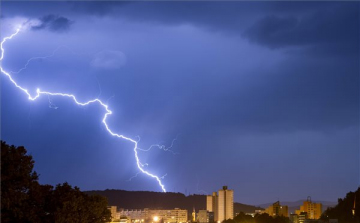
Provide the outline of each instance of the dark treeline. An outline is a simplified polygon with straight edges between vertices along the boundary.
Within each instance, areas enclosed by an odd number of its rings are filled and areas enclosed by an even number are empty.
[[[290,222],[288,217],[279,216],[275,217],[272,217],[265,213],[263,214],[258,214],[253,217],[249,215],[245,215],[242,211],[241,213],[237,215],[234,219],[231,219],[223,221],[223,223],[288,223]]]
[[[341,198],[338,199],[338,203],[335,207],[329,208],[322,214],[321,219],[323,220],[334,219],[338,219],[338,223],[356,223],[360,222],[360,187],[354,192],[350,192],[346,194],[345,198],[341,199]]]
[[[1,222],[5,223],[9,222],[26,223],[98,223],[110,221],[110,212],[107,208],[107,199],[98,195],[89,195],[80,191],[78,187],[73,187],[67,183],[59,184],[55,187],[48,185],[41,185],[38,181],[38,174],[33,169],[34,165],[34,161],[24,147],[9,146],[5,142],[1,141]]]

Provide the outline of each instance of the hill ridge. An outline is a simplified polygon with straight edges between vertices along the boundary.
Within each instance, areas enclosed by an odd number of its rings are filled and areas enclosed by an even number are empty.
[[[109,205],[127,209],[142,209],[146,208],[157,209],[170,209],[179,208],[188,210],[191,213],[194,207],[196,211],[206,209],[206,195],[192,194],[187,196],[182,193],[178,192],[171,192],[163,193],[165,192],[142,191],[129,191],[117,189],[107,189],[105,190],[98,190],[84,191],[85,193],[90,194],[97,194],[105,197],[108,199]],[[234,202],[234,213],[245,212],[243,213],[253,212],[259,209],[263,209],[263,208],[245,204]]]

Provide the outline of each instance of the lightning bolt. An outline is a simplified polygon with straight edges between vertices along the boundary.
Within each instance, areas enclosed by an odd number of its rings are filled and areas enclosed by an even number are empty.
[[[204,194],[208,194],[205,190],[199,189],[200,181],[198,175],[197,176],[197,191]]]
[[[127,181],[130,181],[138,176],[141,172],[137,172],[134,176],[130,177]]]
[[[27,69],[27,68],[32,61],[35,60],[41,60],[48,59],[55,56],[55,55],[61,48],[65,48],[74,54],[75,54],[70,48],[64,45],[60,45],[62,46],[57,47],[50,55],[46,56],[33,57],[29,59],[25,65],[17,71],[9,71],[9,73],[14,74],[18,74],[24,70]]]
[[[77,105],[84,106],[95,103],[101,106],[105,111],[102,121],[105,127],[109,134],[113,136],[133,143],[134,147],[133,149],[137,166],[140,171],[150,177],[155,179],[157,181],[163,192],[166,192],[165,186],[163,184],[161,180],[164,177],[159,177],[143,169],[144,165],[140,161],[138,155],[138,143],[136,140],[114,132],[108,127],[107,120],[108,116],[112,114],[112,112],[109,108],[107,104],[103,103],[100,99],[97,98],[89,101],[83,102],[78,101],[75,95],[71,94],[63,93],[59,93],[40,90],[38,87],[34,96],[31,95],[28,90],[20,86],[12,77],[9,72],[5,71],[0,64],[0,69],[3,74],[9,78],[10,82],[12,82],[14,86],[23,92],[27,95],[29,100],[34,101],[42,95],[53,96],[59,96],[69,98],[73,100]],[[20,31],[20,29],[17,29],[16,32],[9,36],[4,38],[1,43],[0,47],[1,49],[1,54],[0,61],[1,63],[4,57],[5,51],[3,47],[4,43],[8,40],[10,40],[17,35]]]
[[[171,149],[174,145],[174,143],[177,139],[178,135],[176,138],[172,140],[171,145],[168,147],[165,146],[165,145],[158,143],[160,144],[155,144],[151,145],[148,149],[144,149],[138,148],[138,150],[148,152],[146,151],[150,151],[153,148],[155,147],[161,150],[165,151],[170,152],[174,155],[178,154],[179,153],[175,152],[172,150]],[[140,141],[140,138],[138,135],[139,139]]]
[[[179,135],[177,135],[176,138],[173,139],[170,146],[168,147],[159,143],[160,144],[155,144],[151,145],[148,149],[144,149],[138,148],[139,151],[149,152],[152,148],[156,147],[161,150],[165,151],[170,152],[174,155],[179,154],[175,152],[170,149],[174,146],[174,143],[177,139]],[[127,181],[130,181],[138,176],[141,172],[137,172],[134,176],[130,177]],[[148,166],[148,163],[143,164],[139,163],[143,166],[141,167]],[[159,178],[162,179],[163,179],[168,175],[166,174],[161,177]],[[137,143],[138,142],[141,140],[140,136],[136,136],[138,139]]]
[[[57,109],[60,108],[56,106],[52,101],[50,97],[51,96],[48,96],[49,104],[49,108],[53,109]]]

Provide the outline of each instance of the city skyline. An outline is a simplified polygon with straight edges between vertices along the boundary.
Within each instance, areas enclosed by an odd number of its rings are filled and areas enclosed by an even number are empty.
[[[16,2],[2,1],[1,6],[1,38],[12,35],[20,23],[22,32],[4,45],[7,54],[0,64],[23,86],[35,94],[37,89],[73,94],[83,102],[97,98],[108,105],[113,113],[108,123],[114,132],[128,136],[139,144],[139,159],[137,168],[132,144],[110,136],[101,122],[103,111],[95,105],[84,107],[75,105],[72,101],[54,96],[44,97],[32,103],[1,74],[1,139],[11,144],[24,146],[35,159],[35,169],[40,175],[40,182],[54,185],[66,181],[85,190],[119,189],[141,191],[162,191],[158,181],[139,172],[139,166],[159,178],[168,191],[189,194],[210,194],[226,184],[235,191],[234,201],[254,205],[278,201],[295,201],[310,196],[317,201],[335,201],[345,193],[359,186],[359,22],[359,2],[315,2],[124,2]]]

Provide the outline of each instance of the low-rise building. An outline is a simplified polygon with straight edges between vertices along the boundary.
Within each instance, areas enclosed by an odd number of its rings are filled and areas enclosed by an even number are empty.
[[[307,219],[320,219],[322,212],[322,204],[320,203],[314,203],[311,201],[311,197],[309,197],[308,196],[307,201],[304,201],[302,206],[300,206],[300,209],[295,211],[295,213],[299,215],[302,212],[306,212],[307,214]]]
[[[304,223],[307,218],[308,220],[307,213],[308,212],[300,212],[298,215],[298,222],[300,223]]]
[[[177,208],[169,210],[162,210],[150,209],[146,208],[142,210],[140,209],[120,209],[117,212],[116,206],[109,207],[110,212],[111,210],[112,221],[127,223],[180,223],[187,222],[188,218],[188,214],[187,210],[179,209]]]
[[[208,223],[209,221],[209,212],[206,210],[199,210],[198,213],[198,217],[197,221],[200,223]]]
[[[297,214],[290,214],[289,218],[290,222],[291,223],[299,223],[299,218]]]
[[[215,217],[214,212],[208,212],[209,219],[209,223],[214,223],[215,221]]]
[[[255,214],[261,214],[265,213],[265,210],[255,210]]]
[[[146,210],[146,219],[153,219],[155,223],[156,221],[157,223],[156,219],[165,223],[180,223],[187,222],[188,220],[188,211],[183,209],[175,208],[176,209],[168,210],[161,210],[147,209],[143,209]]]
[[[265,213],[266,213],[273,217],[280,216],[288,217],[288,206],[282,206],[279,201],[278,201],[274,203],[267,208],[265,209]]]
[[[120,219],[119,215],[118,217],[117,215],[118,211],[117,213],[117,206],[108,206],[107,209],[110,210],[111,216],[111,220],[113,221],[117,219]]]

